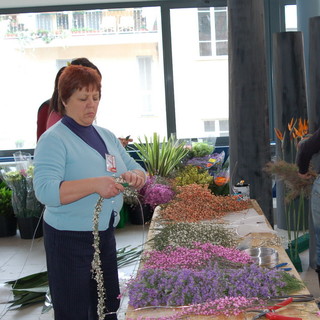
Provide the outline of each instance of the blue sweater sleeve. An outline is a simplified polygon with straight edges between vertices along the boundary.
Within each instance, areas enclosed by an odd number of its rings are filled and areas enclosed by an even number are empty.
[[[60,137],[52,133],[49,134],[45,133],[44,135],[39,141],[35,150],[34,161],[35,166],[34,179],[35,193],[38,200],[45,205],[54,206],[60,206],[60,195],[59,191],[60,185],[64,178],[65,172],[65,166],[67,151],[65,146]]]

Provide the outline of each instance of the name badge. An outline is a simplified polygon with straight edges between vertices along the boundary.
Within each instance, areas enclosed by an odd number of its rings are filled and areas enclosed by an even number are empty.
[[[116,173],[117,171],[116,165],[116,161],[115,156],[108,154],[106,154],[106,170],[109,172]]]

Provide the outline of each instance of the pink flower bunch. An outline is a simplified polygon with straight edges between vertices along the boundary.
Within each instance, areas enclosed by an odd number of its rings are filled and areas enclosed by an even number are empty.
[[[148,204],[153,208],[161,204],[165,204],[172,200],[175,194],[175,193],[169,184],[168,185],[166,180],[166,183],[161,183],[160,178],[159,178],[155,176],[151,176],[153,177],[148,177],[147,181],[145,185],[140,191],[140,193],[142,197],[145,204]]]
[[[231,248],[227,248],[209,243],[194,243],[194,248],[178,247],[172,247],[170,246],[161,251],[157,250],[152,250],[145,253],[144,260],[144,268],[160,269],[164,270],[177,269],[198,269],[215,263],[218,256],[234,263],[247,264],[252,262],[250,256],[246,253],[237,249]]]
[[[230,297],[226,296],[226,297],[221,298],[201,304],[193,305],[184,309],[180,316],[194,314],[198,315],[211,316],[216,316],[220,315],[229,316],[236,316],[242,313],[247,309],[260,308],[264,305],[262,300],[261,302],[258,298],[248,298],[241,296],[234,297]]]
[[[169,316],[153,318],[151,317],[143,317],[139,316],[136,320],[177,320],[182,319],[191,315],[214,316],[235,316],[239,315],[245,311],[249,309],[257,309],[261,308],[265,305],[264,301],[257,298],[248,298],[241,296],[234,297],[230,297],[226,296],[215,300],[200,304],[192,305],[185,307],[182,312],[177,312],[174,314]],[[129,318],[128,320],[134,320]]]

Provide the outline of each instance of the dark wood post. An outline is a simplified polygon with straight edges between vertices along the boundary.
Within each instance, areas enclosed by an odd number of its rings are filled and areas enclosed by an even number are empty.
[[[229,51],[229,112],[230,164],[231,187],[242,179],[250,185],[250,197],[257,200],[269,222],[273,225],[272,190],[271,179],[263,170],[270,157],[269,121],[268,114],[267,78],[266,61],[266,52],[264,18],[264,0],[228,0],[229,27],[229,35],[228,39]]]
[[[273,34],[273,81],[275,96],[275,126],[286,136],[282,144],[278,139],[276,150],[277,157],[291,163],[295,163],[295,153],[289,135],[288,125],[293,117],[296,120],[300,118],[307,119],[307,105],[306,82],[302,32],[281,32]],[[286,218],[284,200],[284,184],[277,181],[277,226],[282,229],[287,229],[287,225]]]
[[[309,101],[308,110],[309,128],[311,133],[318,129],[320,125],[320,16],[310,18],[309,23],[309,87]]]

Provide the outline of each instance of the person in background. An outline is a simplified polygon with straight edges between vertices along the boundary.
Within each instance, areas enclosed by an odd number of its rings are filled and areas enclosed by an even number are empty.
[[[313,223],[314,228],[315,240],[316,260],[317,266],[315,271],[318,273],[319,283],[320,286],[320,175],[315,177],[315,173],[309,170],[311,160],[315,155],[319,153],[320,149],[320,128],[311,135],[309,135],[298,144],[296,163],[298,167],[298,173],[301,178],[306,179],[315,179],[312,186],[311,197],[311,212]]]
[[[94,251],[93,244],[93,212],[98,199],[104,198],[101,212],[99,216],[100,255],[104,279],[106,315],[105,319],[117,319],[116,312],[119,306],[119,287],[114,229],[120,219],[119,213],[123,203],[123,195],[124,187],[117,178],[121,178],[133,188],[140,189],[145,184],[146,174],[144,170],[125,150],[116,136],[108,130],[93,124],[101,97],[101,77],[97,71],[91,68],[77,65],[70,65],[63,70],[58,82],[58,110],[63,117],[59,122],[45,131],[40,138],[36,147],[34,157],[34,188],[37,199],[45,205],[44,218],[44,243],[46,252],[49,286],[56,320],[97,320],[97,284],[92,277],[91,266]]]
[[[58,72],[55,78],[54,89],[53,93],[51,98],[42,103],[38,110],[37,117],[37,142],[40,137],[47,129],[60,120],[63,116],[59,113],[58,106],[58,82],[59,78],[65,67],[62,67]],[[72,60],[70,64],[73,65],[81,65],[95,69],[99,74],[101,76],[99,69],[88,59],[83,57],[84,58],[77,58]]]

